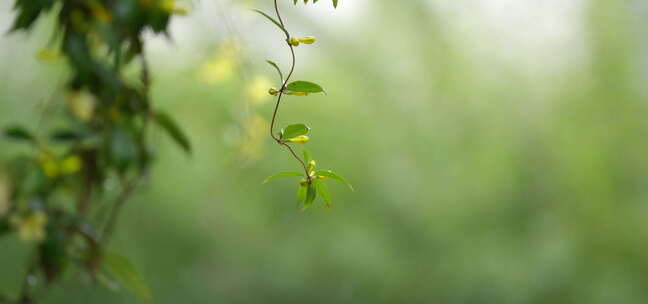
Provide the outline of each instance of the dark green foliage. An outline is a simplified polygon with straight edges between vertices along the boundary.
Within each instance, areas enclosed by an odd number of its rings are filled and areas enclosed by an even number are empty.
[[[42,274],[49,284],[59,280],[67,267],[80,267],[91,277],[100,283],[110,279],[97,272],[105,261],[113,276],[143,298],[151,298],[145,286],[130,262],[121,257],[106,254],[106,249],[121,207],[128,198],[133,189],[149,170],[153,157],[148,136],[152,127],[158,127],[169,135],[172,140],[188,154],[191,150],[189,139],[171,116],[152,107],[149,97],[150,78],[143,39],[144,33],[148,31],[165,35],[173,12],[172,2],[160,0],[100,0],[78,1],[50,0],[15,0],[16,17],[12,27],[12,32],[29,30],[46,13],[56,13],[55,35],[61,53],[67,60],[71,75],[65,87],[67,98],[67,124],[42,139],[22,126],[13,126],[4,130],[5,138],[32,143],[37,152],[19,156],[9,164],[10,197],[8,214],[0,219],[0,235],[16,231],[24,241],[36,243],[33,264],[29,266],[29,275]],[[141,78],[138,84],[126,80],[122,72],[126,66],[139,65]],[[103,185],[109,178],[118,182],[118,193],[109,198],[104,195]],[[63,194],[77,200],[68,207],[53,203],[54,198]],[[100,203],[112,210],[103,219],[91,216]],[[31,289],[35,286],[25,286],[21,301],[32,303]]]

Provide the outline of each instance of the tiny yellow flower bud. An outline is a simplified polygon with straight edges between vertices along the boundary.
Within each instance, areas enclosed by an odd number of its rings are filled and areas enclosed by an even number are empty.
[[[68,108],[73,115],[79,119],[83,121],[87,121],[91,120],[94,115],[96,106],[98,102],[95,96],[86,90],[80,91],[71,91],[67,93],[67,104]]]
[[[269,94],[275,96],[273,95],[277,95],[279,92],[278,90],[274,88],[270,88],[268,91]]]
[[[39,211],[25,217],[21,217],[17,215],[13,215],[10,219],[10,224],[18,230],[18,234],[21,240],[26,242],[37,241],[42,241],[45,237],[46,233],[45,231],[45,227],[47,223],[47,217],[45,213]]]
[[[287,140],[288,142],[300,144],[306,143],[310,139],[308,136],[303,135],[293,138]]]
[[[59,166],[57,163],[52,157],[45,153],[41,153],[39,157],[39,161],[43,172],[46,177],[51,178],[56,178],[59,174]]]
[[[82,165],[81,158],[77,156],[69,156],[62,160],[60,164],[60,172],[62,175],[66,175],[73,174],[79,171],[80,170]]]
[[[285,94],[289,95],[300,96],[307,96],[310,94],[306,92],[288,92]]]
[[[289,40],[289,44],[292,44],[290,45],[297,47],[295,46],[299,46],[300,42],[301,41],[297,38],[294,38],[294,37]]]
[[[311,44],[315,43],[316,39],[315,37],[311,36],[305,36],[301,38],[300,37],[299,42],[306,44]]]
[[[308,164],[307,169],[307,171],[311,172],[315,169],[316,165],[316,164],[315,160],[311,160]],[[311,176],[313,175],[312,173]]]

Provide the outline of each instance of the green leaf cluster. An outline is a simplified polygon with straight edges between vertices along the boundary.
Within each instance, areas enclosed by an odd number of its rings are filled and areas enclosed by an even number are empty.
[[[308,169],[310,169],[306,175],[305,172],[289,171],[281,172],[270,176],[263,181],[263,185],[277,179],[293,177],[301,177],[297,190],[297,202],[303,211],[304,210],[310,208],[313,204],[318,196],[321,197],[324,202],[326,207],[330,207],[332,205],[332,201],[329,189],[325,182],[327,180],[332,180],[343,184],[349,187],[353,191],[353,186],[344,178],[338,174],[330,170],[315,170],[316,164],[312,158],[310,153],[307,149],[303,148],[303,159],[309,164]]]

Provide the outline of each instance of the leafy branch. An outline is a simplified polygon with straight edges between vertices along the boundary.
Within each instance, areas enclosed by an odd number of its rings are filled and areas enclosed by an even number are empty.
[[[328,208],[332,203],[329,190],[323,181],[327,179],[335,180],[347,185],[353,190],[347,180],[330,170],[325,170],[316,171],[316,161],[312,159],[310,153],[306,148],[302,147],[303,158],[297,154],[291,144],[304,144],[310,140],[308,134],[310,129],[306,124],[300,123],[289,125],[281,129],[279,133],[275,134],[275,126],[282,99],[285,95],[300,96],[307,96],[311,94],[322,93],[326,94],[325,90],[317,83],[300,80],[290,82],[297,62],[295,48],[302,44],[312,44],[316,42],[316,37],[308,36],[299,38],[291,36],[285,24],[280,12],[277,0],[274,0],[274,11],[277,19],[258,9],[253,10],[270,21],[284,33],[287,46],[290,52],[291,61],[289,71],[285,78],[281,69],[274,61],[268,60],[265,61],[276,70],[280,80],[279,90],[271,87],[267,93],[277,97],[270,125],[270,135],[276,143],[286,148],[292,156],[301,166],[303,173],[291,171],[282,172],[269,177],[262,183],[266,183],[278,178],[293,177],[301,177],[297,192],[297,202],[303,206],[302,210],[310,208],[318,195],[322,198]],[[333,5],[337,8],[338,0],[333,0]],[[308,4],[309,0],[304,0],[304,4]],[[312,0],[313,4],[319,0]],[[297,4],[297,0],[292,1]]]
[[[144,33],[168,34],[167,30],[172,15],[185,13],[171,1],[98,0],[80,1],[54,0],[15,0],[14,8],[16,12],[11,32],[29,31],[42,16],[49,13],[57,15],[53,34],[58,50],[41,51],[39,55],[55,53],[65,57],[71,76],[66,83],[65,123],[52,133],[44,135],[19,125],[8,127],[4,132],[5,138],[31,146],[32,151],[18,156],[7,165],[6,184],[9,189],[8,210],[0,212],[0,235],[14,233],[23,241],[33,245],[33,253],[19,298],[10,303],[36,303],[35,291],[60,280],[70,267],[76,266],[95,281],[109,287],[122,285],[142,298],[151,297],[148,289],[132,264],[123,258],[109,251],[109,244],[122,210],[142,181],[147,177],[154,160],[154,153],[149,136],[152,126],[164,131],[184,152],[191,153],[191,145],[187,137],[171,116],[155,108],[150,99],[151,78],[145,50]],[[123,71],[130,65],[139,63],[140,82],[128,80]],[[105,185],[116,182],[122,187],[114,193],[107,193]],[[65,196],[71,194],[75,203],[67,209]],[[109,206],[108,213],[102,212],[101,205]],[[0,302],[9,301],[9,297],[0,296]]]

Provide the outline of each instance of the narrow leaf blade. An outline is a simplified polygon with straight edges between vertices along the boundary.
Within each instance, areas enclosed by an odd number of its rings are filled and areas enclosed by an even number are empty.
[[[312,156],[311,154],[306,148],[302,147],[302,152],[304,157],[304,161],[307,165],[312,160]]]
[[[304,203],[305,200],[307,195],[308,186],[300,184],[298,188],[296,196],[297,200],[297,203],[300,204]]]
[[[307,190],[306,199],[304,202],[304,207],[302,208],[302,212],[303,211],[311,207],[317,195],[317,190],[313,185],[312,183],[308,185]]]
[[[35,141],[35,137],[33,134],[23,127],[19,126],[12,126],[5,129],[4,134],[6,137],[15,140],[20,140],[33,142]]]
[[[286,29],[281,25],[281,23],[276,20],[275,19],[264,12],[260,10],[256,9],[254,9],[252,10],[260,14],[269,20],[273,23],[280,29],[283,31],[287,38],[288,37],[291,36],[290,35]]]
[[[300,177],[304,175],[304,173],[302,173],[294,171],[288,171],[284,172],[281,172],[270,176],[263,181],[262,184],[265,184],[275,179],[281,178],[292,177]]]
[[[187,136],[172,118],[167,114],[163,112],[158,112],[155,116],[155,120],[160,127],[188,154],[191,154],[191,145],[189,140]]]
[[[332,203],[329,190],[326,184],[323,182],[319,180],[313,180],[314,187],[315,187],[320,196],[324,201],[327,207],[330,207]]]
[[[270,60],[266,60],[266,62],[275,68],[278,73],[279,76],[282,84],[284,83],[284,77],[282,72],[276,63]]]
[[[317,171],[314,173],[318,176],[323,176],[340,182],[346,185],[353,191],[355,191],[353,187],[346,179],[330,170],[319,170],[321,171]]]
[[[121,284],[142,300],[151,300],[151,293],[146,283],[131,261],[125,257],[114,253],[106,253],[103,258],[103,264]]]

